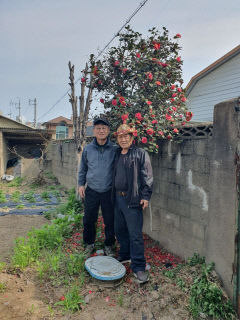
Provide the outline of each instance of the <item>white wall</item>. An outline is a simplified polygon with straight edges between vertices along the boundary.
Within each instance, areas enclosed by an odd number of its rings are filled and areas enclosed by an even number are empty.
[[[187,97],[188,98],[187,107],[192,111],[194,115],[192,121],[213,121],[213,113],[214,105],[223,101],[231,99],[240,96],[240,53],[234,57],[229,60],[199,80],[197,82]]]

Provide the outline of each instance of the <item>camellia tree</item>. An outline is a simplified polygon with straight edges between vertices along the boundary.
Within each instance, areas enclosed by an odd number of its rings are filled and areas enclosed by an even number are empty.
[[[102,60],[95,61],[92,67],[92,72],[95,77],[94,87],[103,95],[100,101],[103,104],[114,132],[121,123],[126,123],[135,128],[134,134],[135,138],[135,143],[151,152],[158,152],[157,140],[161,137],[170,140],[177,136],[179,131],[179,126],[183,125],[192,118],[192,113],[187,110],[185,103],[186,100],[182,86],[182,61],[179,55],[180,47],[177,40],[182,36],[177,33],[171,41],[167,28],[163,28],[162,34],[155,28],[149,30],[148,36],[144,38],[140,33],[134,31],[128,26],[125,33],[119,34],[119,46],[110,48]]]

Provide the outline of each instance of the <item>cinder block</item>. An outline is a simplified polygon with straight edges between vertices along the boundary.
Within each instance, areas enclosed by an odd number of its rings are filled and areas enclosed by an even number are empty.
[[[180,146],[181,146],[181,154],[184,155],[189,155],[193,154],[193,140],[184,140]]]
[[[168,198],[168,207],[167,207],[169,211],[174,213],[174,214],[183,216],[188,217],[190,217],[191,212],[190,209],[190,204],[187,202],[182,201],[171,198]]]

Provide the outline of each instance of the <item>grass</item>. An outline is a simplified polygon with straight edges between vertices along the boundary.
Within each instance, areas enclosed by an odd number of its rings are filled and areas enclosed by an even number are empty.
[[[39,229],[33,229],[28,233],[26,238],[22,237],[17,238],[12,259],[12,267],[22,270],[30,265],[35,269],[40,280],[50,283],[54,286],[66,286],[66,293],[63,300],[56,302],[56,306],[60,306],[67,310],[74,312],[80,310],[81,305],[84,304],[84,300],[80,293],[80,289],[84,283],[85,279],[85,271],[84,266],[85,256],[83,252],[77,252],[66,253],[65,240],[70,237],[74,230],[82,225],[82,205],[75,199],[75,190],[69,192],[68,200],[65,204],[61,205],[54,210],[56,216],[61,212],[61,217],[55,217],[50,224],[46,224]],[[76,277],[78,280],[76,283]]]
[[[17,177],[15,178],[10,182],[8,184],[9,187],[17,187],[21,186],[23,181],[24,181],[24,179],[20,177]]]
[[[0,191],[0,203],[3,203],[7,201],[5,193],[1,190]]]
[[[11,199],[12,201],[18,203],[16,202],[20,202],[21,196],[21,195],[20,191],[17,190],[13,192],[11,196]]]
[[[18,209],[24,209],[25,208],[24,204],[20,204],[15,207]]]

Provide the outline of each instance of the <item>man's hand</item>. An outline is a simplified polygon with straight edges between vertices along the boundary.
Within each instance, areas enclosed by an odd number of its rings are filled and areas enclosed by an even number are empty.
[[[148,207],[149,201],[147,200],[142,199],[140,202],[140,204],[142,207],[142,209],[144,209]]]
[[[83,186],[79,186],[79,187],[78,191],[81,198],[84,199],[85,197],[85,187]]]

